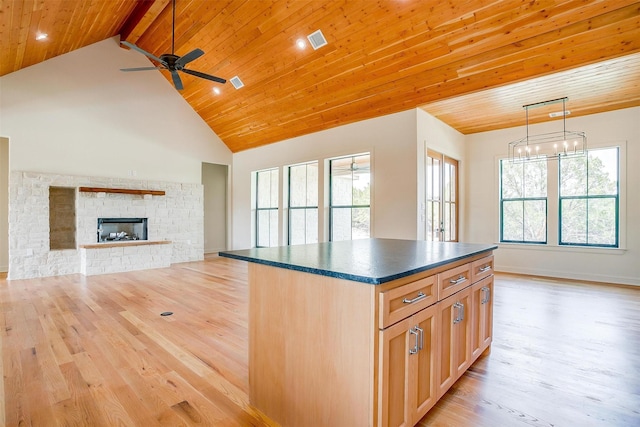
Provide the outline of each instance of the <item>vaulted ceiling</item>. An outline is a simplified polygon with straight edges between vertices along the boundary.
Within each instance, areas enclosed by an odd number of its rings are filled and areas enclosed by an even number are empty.
[[[175,54],[182,55],[198,47],[206,53],[189,64],[189,68],[228,79],[237,75],[245,86],[237,90],[228,82],[223,85],[181,73],[185,88],[180,93],[234,153],[235,152],[369,118],[419,107],[466,134],[524,124],[523,105],[567,96],[571,117],[640,105],[640,2],[617,0],[526,0],[176,0]],[[116,35],[157,56],[171,52],[172,0],[1,0],[0,5],[0,76]],[[308,45],[302,50],[295,43],[320,28],[329,44],[316,50]],[[530,123],[549,119],[546,110],[536,114],[531,109]],[[36,41],[37,33],[47,33],[47,39]],[[124,69],[130,64],[104,64]],[[143,71],[163,73],[171,81],[167,71]]]

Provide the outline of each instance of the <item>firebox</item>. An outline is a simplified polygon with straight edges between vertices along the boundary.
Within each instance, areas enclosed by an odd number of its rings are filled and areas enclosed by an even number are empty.
[[[137,240],[148,240],[147,233],[147,218],[98,218],[97,237],[98,242],[118,241]]]

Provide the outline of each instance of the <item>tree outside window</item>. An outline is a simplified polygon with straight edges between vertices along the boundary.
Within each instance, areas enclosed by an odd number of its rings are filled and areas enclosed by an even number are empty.
[[[289,175],[288,228],[288,243],[291,245],[295,244],[318,243],[318,161],[304,164],[292,166],[288,167]]]
[[[547,162],[511,162],[505,159],[500,161],[500,169],[501,195],[500,202],[501,234],[500,238],[501,242],[529,243],[546,243],[547,239]]]
[[[333,241],[361,239],[370,237],[370,154],[365,154],[330,160],[330,240]]]
[[[560,159],[560,245],[600,246],[605,247],[618,247],[619,175],[619,151],[617,147],[604,149],[589,150],[587,157]]]
[[[278,246],[278,177],[279,179],[278,169],[270,169],[256,172],[256,247],[261,247]]]

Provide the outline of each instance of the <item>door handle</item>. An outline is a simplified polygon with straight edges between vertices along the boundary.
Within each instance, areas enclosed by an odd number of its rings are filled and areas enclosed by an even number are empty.
[[[416,336],[415,340],[415,344],[414,347],[409,349],[409,354],[416,354],[418,351],[418,337],[419,333],[413,328],[412,327],[409,331],[410,335],[414,335]]]
[[[459,312],[460,313],[459,309],[461,304],[458,302],[457,302],[453,304],[452,308],[455,309],[455,317],[453,321],[453,324],[455,324],[459,323],[462,319],[461,320]]]
[[[488,287],[483,287],[481,289],[485,295],[481,302],[481,304],[485,304],[489,302],[490,300],[490,288]]]
[[[418,350],[422,350],[423,349],[424,341],[424,330],[416,325],[413,329],[419,332],[419,343]]]

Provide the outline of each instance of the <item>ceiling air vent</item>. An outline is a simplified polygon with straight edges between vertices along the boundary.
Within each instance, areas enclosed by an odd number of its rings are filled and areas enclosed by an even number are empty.
[[[322,30],[318,30],[313,33],[307,36],[308,39],[314,50],[316,50],[328,44],[328,43],[321,31]]]
[[[234,76],[229,80],[234,87],[235,89],[239,89],[243,87],[244,85],[244,84],[240,79],[238,76]]]
[[[552,118],[570,115],[572,113],[568,110],[563,111],[549,113],[549,117]]]

